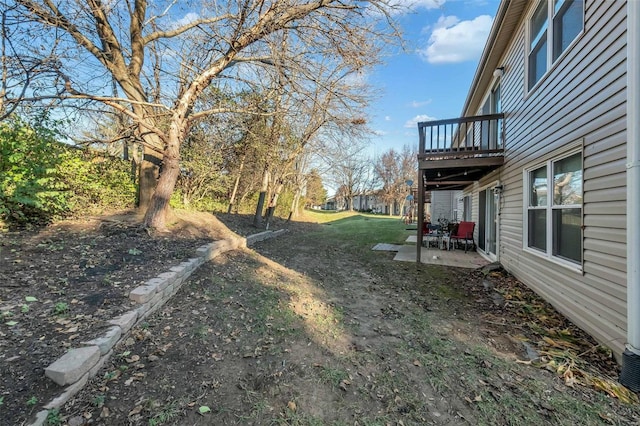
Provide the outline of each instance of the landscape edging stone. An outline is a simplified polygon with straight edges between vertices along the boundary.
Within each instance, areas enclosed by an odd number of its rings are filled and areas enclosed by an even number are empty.
[[[107,322],[121,329],[119,339],[103,344],[107,352],[103,354],[103,348],[94,343],[113,331],[108,331],[104,335],[84,343],[80,349],[95,347],[97,352],[98,356],[92,355],[89,360],[84,360],[91,366],[84,366],[85,372],[76,380],[70,383],[65,383],[67,386],[62,393],[43,406],[44,409],[35,414],[33,422],[28,426],[41,426],[45,424],[49,410],[61,407],[87,384],[90,378],[94,377],[112,355],[115,347],[129,337],[131,329],[165,304],[180,288],[189,276],[203,264],[223,253],[232,250],[245,248],[259,242],[279,235],[288,231],[284,229],[274,231],[266,231],[246,237],[233,237],[216,241],[199,247],[196,251],[196,257],[172,267],[168,271],[146,281],[145,285],[137,287],[130,292],[129,298],[139,306],[114,318]],[[53,362],[45,371],[65,357],[68,353]],[[131,296],[135,291],[135,298]]]

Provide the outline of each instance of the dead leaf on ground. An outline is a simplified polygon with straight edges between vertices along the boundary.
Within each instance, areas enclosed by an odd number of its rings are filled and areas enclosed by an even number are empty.
[[[621,385],[610,380],[596,377],[590,377],[589,380],[593,387],[597,389],[605,392],[612,397],[616,398],[625,403],[630,404],[637,404],[640,402],[637,394],[633,393],[625,387]]]
[[[106,418],[110,416],[110,411],[107,406],[103,407],[100,414],[100,418]]]
[[[128,413],[128,417],[141,413],[142,409],[143,409],[142,405],[138,405]]]
[[[140,356],[138,355],[132,355],[130,358],[126,358],[126,361],[129,363],[134,363],[140,360]]]

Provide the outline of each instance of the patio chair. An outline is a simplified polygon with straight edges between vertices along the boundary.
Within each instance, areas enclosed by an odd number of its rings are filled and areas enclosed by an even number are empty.
[[[422,230],[422,234],[425,235],[429,233],[429,227],[431,224],[430,222],[424,221],[423,223]]]
[[[423,243],[426,243],[426,247],[428,248],[431,242],[435,241],[437,246],[440,246],[440,240],[442,236],[441,226],[425,222],[423,226]]]
[[[454,233],[450,235],[450,240],[456,248],[456,243],[464,241],[465,254],[468,249],[468,245],[470,244],[472,249],[475,249],[475,242],[473,236],[474,231],[475,227],[475,222],[469,222],[461,221],[458,225],[457,229]]]

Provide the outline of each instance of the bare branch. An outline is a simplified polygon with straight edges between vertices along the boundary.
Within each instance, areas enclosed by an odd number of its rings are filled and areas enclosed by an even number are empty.
[[[221,21],[233,18],[233,15],[229,14],[226,14],[221,16],[203,19],[199,19],[191,22],[183,26],[172,30],[166,31],[157,31],[146,36],[142,39],[142,43],[146,45],[152,42],[162,38],[171,38],[176,37],[192,29],[201,25],[210,24],[216,23]]]
[[[108,66],[110,65],[103,51],[96,46],[93,42],[84,35],[78,27],[70,22],[65,16],[61,14],[57,7],[49,0],[44,0],[44,2],[50,10],[50,12],[41,7],[32,0],[15,0],[44,22],[53,27],[61,28],[74,38],[78,44],[82,46],[101,62],[103,65]]]

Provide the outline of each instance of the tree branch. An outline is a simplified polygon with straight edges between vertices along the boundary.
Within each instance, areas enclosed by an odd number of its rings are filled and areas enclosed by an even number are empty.
[[[196,20],[179,28],[173,30],[167,31],[157,31],[146,36],[142,38],[142,43],[145,45],[156,40],[163,38],[170,38],[175,37],[184,33],[200,25],[216,23],[225,19],[229,19],[234,16],[231,14],[227,14],[217,17]]]
[[[192,123],[207,116],[214,114],[223,113],[240,113],[249,114],[257,116],[273,116],[277,114],[277,112],[262,112],[255,110],[249,110],[229,108],[214,108],[206,110],[198,111],[197,113],[193,113],[189,116],[188,121]]]
[[[86,49],[106,67],[110,69],[110,64],[106,57],[104,52],[99,48],[85,36],[81,32],[78,27],[71,23],[58,9],[50,0],[44,0],[44,2],[51,11],[51,13],[41,7],[31,0],[15,0],[20,4],[36,16],[46,23],[54,27],[59,27],[65,31],[75,39],[77,43]]]

